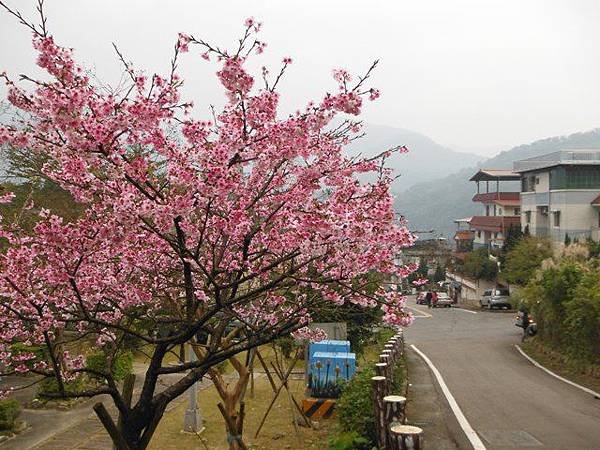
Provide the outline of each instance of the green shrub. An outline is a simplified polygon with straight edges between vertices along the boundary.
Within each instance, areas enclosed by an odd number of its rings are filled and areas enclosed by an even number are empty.
[[[476,279],[492,280],[496,278],[498,271],[497,262],[490,260],[487,249],[481,248],[468,253],[465,259],[462,270],[466,275]]]
[[[347,385],[337,403],[336,408],[339,423],[344,431],[355,432],[360,436],[369,439],[370,443],[374,442],[376,438],[374,431],[375,425],[375,419],[373,414],[372,383],[371,379],[375,374],[373,366],[370,364],[356,374]]]
[[[566,304],[566,315],[563,320],[565,332],[568,337],[563,344],[567,349],[570,356],[577,360],[597,365],[600,364],[600,270],[596,269],[585,274],[579,282],[573,293],[573,299]]]
[[[371,450],[373,447],[371,442],[367,439],[361,436],[356,432],[345,432],[330,438],[328,444],[328,450]]]
[[[11,430],[14,428],[15,422],[21,411],[19,402],[15,399],[6,399],[4,400],[0,400],[0,430]]]
[[[593,260],[581,262],[564,257],[556,263],[539,271],[538,276],[530,281],[519,294],[533,314],[538,324],[538,335],[543,343],[569,357],[573,363],[599,365],[600,361],[600,269],[594,265]]]
[[[110,371],[116,381],[122,380],[133,371],[133,355],[130,351],[118,352],[113,360],[111,369]],[[87,368],[101,372],[109,372],[108,361],[107,355],[102,351],[98,351],[89,355],[86,359],[86,368]]]
[[[40,389],[39,392],[40,397],[44,397],[44,394],[54,394],[59,392],[58,383],[55,377],[49,377],[43,379],[39,384]],[[79,377],[74,380],[63,383],[65,388],[65,392],[78,392],[84,389],[85,385],[83,377]]]
[[[502,274],[505,280],[512,284],[524,285],[531,279],[544,260],[552,256],[552,246],[549,240],[532,237],[524,237],[506,254],[504,268],[503,266]]]

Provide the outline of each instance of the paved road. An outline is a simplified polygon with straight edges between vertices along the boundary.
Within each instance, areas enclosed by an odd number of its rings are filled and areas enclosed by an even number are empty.
[[[514,314],[481,311],[475,314],[461,309],[439,309],[429,310],[423,306],[416,306],[412,297],[409,304],[415,310],[418,317],[413,325],[405,331],[407,345],[413,344],[426,354],[438,369],[469,422],[481,438],[487,449],[507,449],[600,450],[600,401],[585,393],[554,378],[535,367],[518,353],[514,346],[520,342],[520,329],[514,326]]]

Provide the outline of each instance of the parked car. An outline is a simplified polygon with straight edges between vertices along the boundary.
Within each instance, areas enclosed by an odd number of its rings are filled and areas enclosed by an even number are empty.
[[[417,295],[416,299],[416,303],[419,304],[426,304],[426,292],[419,292]]]
[[[491,289],[485,291],[480,301],[480,307],[484,308],[485,306],[489,309],[499,308],[506,309],[511,309],[512,305],[510,301],[510,295],[508,289]]]
[[[438,292],[437,295],[438,296],[437,301],[433,306],[436,307],[451,307],[453,303],[453,301],[450,297],[446,292]]]

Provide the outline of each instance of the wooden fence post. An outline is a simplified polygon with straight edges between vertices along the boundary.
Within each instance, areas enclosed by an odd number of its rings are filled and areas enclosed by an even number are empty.
[[[419,427],[407,425],[396,425],[391,427],[392,443],[391,450],[409,450],[407,449],[421,450],[421,437],[423,430]]]
[[[394,448],[394,436],[391,431],[391,427],[403,424],[404,420],[404,414],[406,401],[405,397],[397,395],[388,395],[383,398],[384,410],[384,415],[386,426],[386,448]]]
[[[380,448],[385,448],[387,423],[386,425],[385,421],[383,403],[383,399],[386,395],[386,388],[387,384],[386,377],[382,376],[375,376],[371,378],[372,382],[373,406],[373,410],[375,421],[375,428],[377,439],[377,443]]]
[[[375,366],[376,375],[385,377],[387,386],[386,387],[388,392],[391,392],[392,388],[391,384],[392,380],[390,376],[390,368],[388,364],[384,362],[382,363],[376,363]]]
[[[387,363],[390,358],[389,359],[389,354],[383,354],[383,353],[379,355],[379,362],[386,363]]]

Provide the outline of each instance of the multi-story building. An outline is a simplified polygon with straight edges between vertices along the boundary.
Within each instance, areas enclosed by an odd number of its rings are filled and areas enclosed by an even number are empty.
[[[520,227],[520,204],[518,188],[515,182],[520,180],[519,174],[509,170],[503,170],[481,169],[469,180],[477,183],[477,191],[472,201],[482,203],[484,208],[482,215],[472,217],[470,221],[470,227],[474,232],[473,248],[487,247],[492,248],[501,248],[510,227]],[[503,183],[503,187],[508,184],[512,190],[500,190],[500,183]],[[485,193],[481,185],[485,181]]]
[[[513,169],[521,175],[521,226],[524,231],[528,228],[530,235],[550,237],[554,242],[564,242],[567,234],[571,239],[584,239],[590,237],[595,240],[600,240],[600,150],[564,150],[515,162]]]
[[[454,221],[457,225],[457,229],[454,236],[455,248],[456,253],[464,253],[469,252],[473,249],[474,231],[469,228],[471,217],[467,217],[469,218],[458,219]]]

